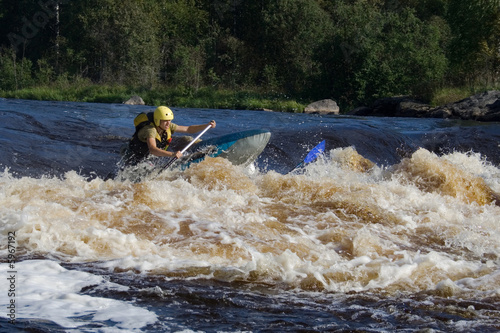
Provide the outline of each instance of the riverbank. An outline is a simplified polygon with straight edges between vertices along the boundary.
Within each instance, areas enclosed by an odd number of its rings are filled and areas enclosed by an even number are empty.
[[[307,102],[299,101],[279,92],[268,92],[255,89],[242,90],[218,89],[210,87],[204,87],[196,90],[184,88],[169,88],[161,87],[153,89],[145,89],[122,86],[100,85],[87,83],[79,84],[68,84],[49,86],[41,86],[9,91],[0,91],[0,97],[7,98],[36,100],[55,101],[91,102],[100,103],[122,103],[126,101],[132,96],[136,95],[141,97],[147,105],[168,105],[172,107],[224,109],[267,110],[290,112],[303,112]]]
[[[54,82],[50,84],[8,91],[0,90],[0,97],[6,98],[48,101],[62,101],[104,103],[124,103],[133,96],[140,96],[146,105],[167,105],[171,107],[246,110],[269,110],[283,112],[302,113],[312,100],[301,100],[280,92],[272,91],[266,91],[261,88],[236,89],[208,87],[203,87],[199,89],[159,86],[152,89],[132,87],[122,85],[94,84],[84,79],[79,79],[72,81],[59,78]],[[470,119],[485,121],[497,121],[500,117],[496,94],[485,99],[479,95],[487,90],[469,88],[442,88],[434,92],[433,96],[427,102],[416,100],[409,96],[402,96],[381,98],[370,103],[355,107],[358,103],[351,101],[351,105],[340,105],[340,114],[345,114],[365,116],[404,117],[426,117]],[[489,104],[494,104],[495,108],[484,108]],[[477,108],[484,109],[478,113]]]

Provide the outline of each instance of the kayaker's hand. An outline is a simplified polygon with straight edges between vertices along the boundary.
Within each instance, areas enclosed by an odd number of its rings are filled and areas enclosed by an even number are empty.
[[[181,151],[177,151],[175,154],[175,156],[177,159],[181,158],[183,154],[182,153]]]
[[[215,120],[211,120],[211,122],[209,123],[211,126],[211,128],[215,128],[216,127],[216,123]]]

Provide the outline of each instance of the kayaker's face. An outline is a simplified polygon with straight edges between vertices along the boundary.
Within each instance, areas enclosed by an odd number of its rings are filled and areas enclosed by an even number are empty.
[[[161,120],[159,126],[162,130],[166,130],[169,126],[171,122],[170,120]]]

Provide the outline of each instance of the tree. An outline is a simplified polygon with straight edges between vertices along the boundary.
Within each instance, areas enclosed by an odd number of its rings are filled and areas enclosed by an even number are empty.
[[[70,48],[82,53],[85,58],[88,69],[88,75],[97,82],[109,82],[149,86],[153,85],[157,78],[159,59],[159,48],[156,36],[156,27],[149,14],[147,1],[123,0],[87,0],[80,3],[80,11],[72,11],[77,14],[77,21],[72,23],[82,28],[82,39],[78,41],[74,40]]]
[[[453,38],[449,46],[448,53],[452,68],[454,72],[454,78],[459,83],[467,82],[472,83],[482,78],[487,80],[498,80],[497,74],[500,67],[500,61],[498,51],[500,48],[500,0],[472,0],[468,1],[450,0],[448,12],[446,18],[450,26]]]
[[[55,8],[58,3],[53,0],[43,0],[39,1],[31,0],[3,0],[0,9],[0,45],[14,49],[18,57],[22,58],[27,57],[34,62],[41,57],[45,56],[53,52],[56,44],[56,20],[57,12]]]
[[[312,83],[320,73],[320,60],[316,56],[330,34],[332,25],[328,15],[315,1],[303,0],[279,0],[275,1],[265,1],[241,2],[238,8],[238,17],[241,21],[236,28],[236,36],[251,50],[253,59],[252,67],[260,73],[260,82],[267,83],[277,80],[286,91],[293,93],[299,93],[310,89]]]
[[[26,58],[18,59],[16,52],[12,49],[7,48],[7,49],[0,50],[0,74],[0,90],[12,90],[26,88],[33,84],[31,76],[32,66],[32,62]]]
[[[192,88],[198,88],[202,82],[202,77],[206,60],[205,49],[208,38],[208,14],[205,10],[198,8],[194,0],[180,0],[176,1],[156,1],[152,6],[152,13],[151,17],[155,24],[156,30],[155,36],[158,42],[160,61],[160,71],[162,80],[166,83],[172,85],[185,85]]]
[[[445,53],[445,43],[448,37],[446,22],[434,17],[425,22],[416,17],[414,10],[405,8],[399,11],[386,11],[376,3],[364,0],[359,0],[352,4],[346,2],[331,8],[335,29],[332,45],[333,53],[329,60],[331,67],[331,80],[334,94],[340,98],[342,103],[352,105],[352,101],[368,102],[381,97],[404,94],[421,96],[428,93],[427,89],[441,80],[447,69],[447,61]]]

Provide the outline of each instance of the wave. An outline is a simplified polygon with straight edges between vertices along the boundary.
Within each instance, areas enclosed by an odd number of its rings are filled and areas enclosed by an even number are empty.
[[[0,177],[0,205],[1,255],[7,254],[6,238],[9,231],[16,231],[19,257],[56,258],[64,262],[90,262],[99,267],[115,271],[130,271],[161,275],[168,279],[198,278],[271,284],[285,284],[292,288],[349,292],[382,289],[391,294],[402,290],[443,294],[493,294],[500,286],[500,230],[499,217],[500,169],[475,153],[451,153],[440,156],[422,148],[397,163],[387,167],[376,165],[352,147],[334,149],[298,173],[283,174],[256,166],[247,168],[233,166],[225,159],[210,158],[183,172],[172,170],[162,173],[159,177],[138,183],[84,177],[72,170],[60,177],[15,177],[7,170]]]

